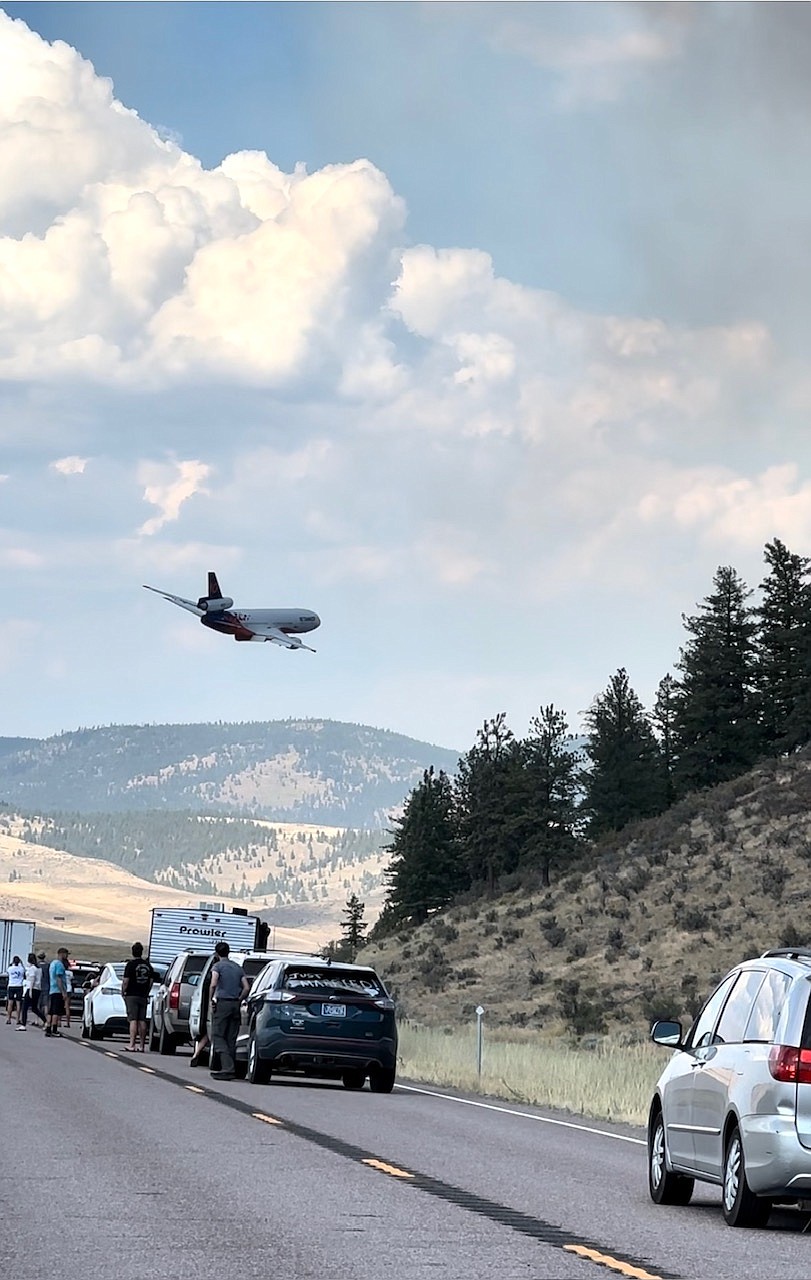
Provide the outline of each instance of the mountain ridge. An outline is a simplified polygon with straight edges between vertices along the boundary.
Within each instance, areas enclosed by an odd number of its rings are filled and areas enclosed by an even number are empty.
[[[460,753],[389,730],[312,717],[282,720],[149,725],[113,725],[67,731],[39,740],[0,738],[0,800],[29,813],[73,810],[77,812],[127,812],[149,808],[236,813],[280,821],[313,822],[342,827],[383,828],[428,766],[454,771]]]

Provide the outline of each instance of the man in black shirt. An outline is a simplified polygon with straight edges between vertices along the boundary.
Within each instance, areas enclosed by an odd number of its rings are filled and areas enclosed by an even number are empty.
[[[126,963],[122,983],[122,994],[125,1000],[130,1031],[130,1042],[125,1051],[145,1051],[147,1028],[146,1016],[148,1000],[152,985],[157,980],[157,976],[148,960],[143,958],[143,945],[139,942],[132,944],[132,958]]]

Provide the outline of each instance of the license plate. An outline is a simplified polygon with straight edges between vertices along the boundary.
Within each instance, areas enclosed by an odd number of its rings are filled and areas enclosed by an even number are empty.
[[[329,1017],[344,1018],[346,1015],[346,1004],[326,1003],[322,1005],[322,1017]]]

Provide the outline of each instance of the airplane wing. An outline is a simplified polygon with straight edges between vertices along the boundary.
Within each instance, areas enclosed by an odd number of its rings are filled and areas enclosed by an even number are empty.
[[[170,594],[150,586],[143,584],[145,588],[161,596],[165,599],[193,613],[199,617],[203,617],[204,611],[196,602],[190,601],[178,596]]]
[[[282,632],[280,629],[271,627],[266,630],[256,631],[257,636],[261,636],[265,640],[278,644],[289,649],[305,649],[311,652],[316,652],[311,647],[304,644],[299,640],[297,636]]]

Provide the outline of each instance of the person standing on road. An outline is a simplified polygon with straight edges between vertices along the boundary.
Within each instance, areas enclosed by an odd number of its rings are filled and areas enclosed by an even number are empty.
[[[34,953],[30,953],[25,971],[21,1024],[22,1029],[26,1029],[29,1010],[38,1019],[41,1026],[46,1025],[40,1011],[41,970],[37,957]]]
[[[125,1002],[130,1032],[130,1042],[125,1050],[130,1052],[145,1051],[147,1031],[147,1012],[148,998],[153,984],[158,978],[149,961],[143,958],[143,945],[139,942],[132,944],[132,959],[126,962],[122,983],[122,992]]]
[[[40,1015],[47,1024],[47,1019],[49,1011],[50,973],[50,963],[44,950],[36,955],[40,968],[41,975],[40,986],[39,1009]]]
[[[24,982],[25,978],[25,969],[18,955],[14,955],[11,964],[7,970],[8,978],[6,1008],[7,1013],[6,1024],[11,1024],[15,1014],[17,1026],[20,1026]]]
[[[227,942],[221,941],[214,946],[217,959],[212,968],[210,995],[212,1010],[212,1056],[220,1055],[220,1070],[210,1072],[213,1079],[235,1079],[235,1057],[236,1043],[240,1022],[240,1004],[250,991],[250,985],[242,967],[229,959],[230,948]]]
[[[62,1033],[59,1029],[60,1018],[64,1016],[66,1008],[67,986],[65,975],[70,953],[67,948],[62,947],[57,950],[57,958],[51,962],[49,969],[49,1005],[48,1024],[45,1031],[45,1037],[61,1037]]]

